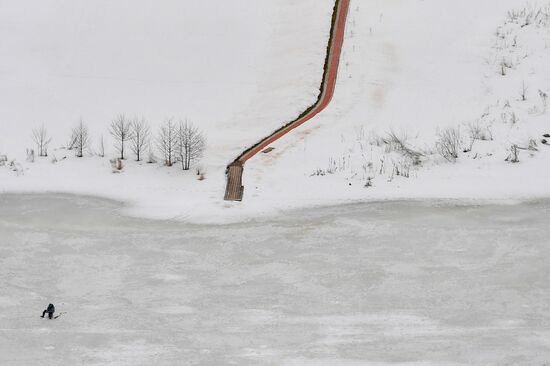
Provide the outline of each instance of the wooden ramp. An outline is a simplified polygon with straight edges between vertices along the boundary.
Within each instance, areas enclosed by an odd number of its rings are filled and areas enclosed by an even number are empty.
[[[228,166],[227,177],[227,183],[225,195],[224,199],[227,201],[242,201],[243,198],[244,188],[242,184],[243,164],[237,161]]]

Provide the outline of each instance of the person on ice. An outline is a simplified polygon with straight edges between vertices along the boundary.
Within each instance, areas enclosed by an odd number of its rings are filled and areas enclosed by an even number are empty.
[[[52,319],[55,311],[55,309],[54,305],[50,303],[47,308],[47,309],[43,311],[43,313],[41,317],[44,318],[45,314],[48,313],[49,320],[50,319]]]

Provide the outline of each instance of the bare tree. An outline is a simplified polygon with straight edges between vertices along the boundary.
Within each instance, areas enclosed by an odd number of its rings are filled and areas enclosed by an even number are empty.
[[[158,151],[162,154],[164,161],[165,166],[172,166],[175,160],[176,148],[177,141],[178,135],[176,125],[169,119],[161,126],[157,140]]]
[[[38,155],[40,157],[48,157],[48,147],[51,141],[51,137],[49,137],[46,129],[43,123],[40,128],[33,129],[32,136],[33,140],[37,147]]]
[[[178,129],[177,148],[177,154],[182,166],[182,170],[189,170],[193,162],[198,160],[202,157],[206,145],[204,136],[202,134],[192,123],[186,122],[181,122]]]
[[[436,144],[437,150],[442,157],[451,162],[455,162],[458,157],[458,155],[460,148],[460,144],[461,138],[459,129],[453,128],[448,128],[438,134],[439,138]]]
[[[76,157],[84,157],[84,151],[89,147],[90,141],[88,129],[82,120],[80,120],[79,124],[73,129],[71,137],[72,145],[75,150],[76,148]]]
[[[111,124],[109,132],[115,140],[115,146],[116,150],[120,153],[120,159],[124,159],[125,150],[125,146],[132,138],[132,123],[122,114],[115,118],[115,119]]]
[[[132,121],[131,130],[131,148],[135,155],[138,162],[142,160],[142,155],[146,150],[149,144],[150,136],[150,129],[148,124],[145,119],[142,118],[141,120],[136,118]]]

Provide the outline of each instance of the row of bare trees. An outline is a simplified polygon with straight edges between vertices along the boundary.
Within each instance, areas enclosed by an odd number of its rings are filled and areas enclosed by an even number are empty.
[[[142,161],[145,154],[149,153],[149,162],[153,161],[153,152],[156,147],[162,156],[164,166],[172,166],[179,161],[183,170],[189,170],[203,155],[206,145],[206,141],[201,131],[191,123],[187,121],[182,121],[175,123],[170,119],[166,121],[160,126],[157,136],[153,136],[148,122],[142,118],[129,119],[124,115],[119,115],[112,122],[109,128],[109,132],[114,141],[114,146],[121,160],[126,159],[128,150],[134,154],[137,161]],[[76,157],[83,157],[86,150],[90,148],[91,139],[87,125],[81,120],[77,126],[72,129],[67,148],[75,151]],[[38,156],[47,156],[49,145],[52,139],[48,134],[46,127],[43,125],[32,131],[32,138],[37,148]],[[99,155],[103,157],[106,152],[102,135],[99,144]]]
[[[178,125],[174,123],[170,119],[161,127],[158,139],[158,148],[163,157],[164,164],[171,167],[176,161],[180,162],[183,170],[189,170],[192,164],[201,158],[205,148],[205,140],[201,132],[192,124],[187,121],[180,121]]]
[[[115,148],[119,154],[119,158],[123,160],[127,157],[125,155],[128,146],[135,155],[137,161],[141,161],[143,157],[144,152],[150,147],[151,131],[149,126],[145,119],[134,118],[132,121],[123,115],[120,115],[111,123],[109,131],[115,142]]]

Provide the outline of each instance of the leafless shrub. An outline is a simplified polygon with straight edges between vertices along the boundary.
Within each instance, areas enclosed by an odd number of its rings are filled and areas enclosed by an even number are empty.
[[[9,169],[13,171],[16,175],[17,176],[24,175],[24,170],[21,164],[19,164],[16,160],[12,160],[8,165]]]
[[[507,74],[507,66],[504,59],[503,59],[500,64],[500,72],[501,76],[506,76]]]
[[[33,149],[26,149],[26,161],[30,163],[33,163],[35,160],[35,153]]]
[[[65,144],[66,149],[69,150],[73,150],[75,147],[76,141],[76,137],[74,133],[74,129],[70,131],[72,132],[71,133]]]
[[[514,111],[507,111],[502,113],[501,118],[503,123],[508,124],[514,125],[518,123],[519,121],[519,119],[517,115]]]
[[[115,118],[111,123],[109,131],[111,135],[115,141],[115,148],[119,153],[122,160],[125,158],[125,146],[132,138],[132,124],[129,119],[127,119],[123,113]]]
[[[410,159],[413,165],[419,165],[421,162],[421,157],[424,155],[408,146],[407,141],[407,137],[405,136],[399,137],[394,131],[388,132],[388,137],[383,140],[390,148],[391,151],[396,151],[401,153]]]
[[[539,151],[537,141],[534,139],[530,139],[528,145],[526,146],[514,145],[520,150],[530,151],[534,152]]]
[[[524,101],[525,101],[527,100],[527,96],[528,88],[525,82],[523,82],[522,85],[522,87],[520,91],[521,100]]]
[[[336,159],[332,157],[329,158],[328,164],[327,168],[323,169],[318,168],[309,176],[320,176],[331,175],[336,173],[345,171],[347,167],[349,167],[350,162],[350,158],[349,158],[344,155],[339,159]]]
[[[448,128],[438,133],[438,139],[436,143],[436,148],[438,152],[442,157],[451,162],[455,162],[459,155],[461,138],[460,131],[458,128]]]
[[[492,141],[493,137],[492,133],[489,127],[482,127],[478,120],[477,122],[468,124],[468,131],[470,139],[470,143],[468,147],[464,149],[464,152],[470,152],[473,148],[474,143],[477,141]]]
[[[327,174],[326,171],[320,168],[317,168],[314,172],[309,175],[312,176],[325,176]]]
[[[491,141],[493,140],[493,136],[491,131],[489,127],[482,127],[480,123],[478,122],[469,124],[468,127],[470,138],[473,140],[487,141]]]
[[[201,181],[205,180],[205,175],[204,171],[203,171],[199,168],[196,169],[197,180]]]
[[[369,144],[372,146],[376,146],[379,147],[385,144],[384,139],[384,138],[377,135],[373,135],[369,140]]]
[[[398,160],[396,161],[392,161],[393,167],[393,175],[397,176],[401,176],[407,178],[411,177],[410,176],[411,163],[409,159],[405,158],[405,159]]]
[[[115,159],[110,159],[110,161],[113,173],[118,173],[122,170],[124,166],[123,165],[122,159],[118,158],[113,158]]]
[[[508,156],[505,161],[507,161],[513,163],[518,163],[519,161],[519,150],[518,146],[514,144],[510,148],[510,152]]]
[[[514,10],[508,12],[506,22],[519,25],[522,28],[532,25],[540,26],[543,25],[549,14],[544,14],[544,8],[539,6],[529,5],[522,9],[518,9]]]
[[[385,171],[385,156],[382,156],[380,159],[379,175],[382,175]]]
[[[47,131],[43,123],[40,127],[32,130],[32,139],[36,145],[39,157],[48,157],[48,147],[52,139],[48,135]]]
[[[543,106],[543,111],[545,114],[547,107],[548,101],[548,97],[547,93],[543,92],[542,90],[538,90],[538,93],[541,100],[541,102]]]

